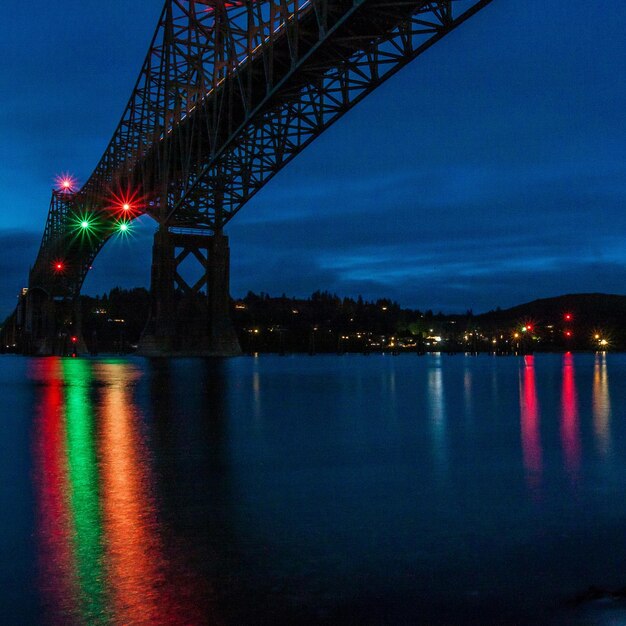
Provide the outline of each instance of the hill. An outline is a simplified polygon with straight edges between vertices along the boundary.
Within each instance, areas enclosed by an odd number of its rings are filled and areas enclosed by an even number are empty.
[[[609,294],[590,293],[588,294],[568,294],[556,297],[541,299],[518,305],[505,310],[495,310],[476,316],[481,321],[497,323],[507,321],[527,318],[531,318],[538,323],[546,323],[547,321],[564,320],[564,316],[568,314],[572,316],[573,321],[589,324],[626,324],[626,296]]]
[[[248,293],[246,297],[232,302],[232,318],[242,346],[247,351],[348,351],[383,350],[492,351],[505,353],[530,350],[606,349],[626,350],[626,296],[600,293],[574,294],[535,300],[506,309],[498,309],[475,315],[471,311],[461,314],[443,314],[404,308],[387,298],[369,302],[318,291],[307,298],[272,297],[267,294]],[[114,289],[100,297],[82,297],[83,334],[90,348],[104,352],[131,350],[137,343],[148,316],[150,297],[145,289],[124,290]],[[196,303],[200,319],[196,322],[185,316],[195,308],[181,296],[178,318],[194,329],[206,318],[206,304]]]

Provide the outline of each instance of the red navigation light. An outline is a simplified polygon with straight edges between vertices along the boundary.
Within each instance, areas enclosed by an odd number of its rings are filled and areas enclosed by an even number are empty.
[[[533,328],[532,324],[528,324],[526,327],[528,331],[532,331],[533,329]]]
[[[229,2],[222,2],[222,6],[227,9],[231,8],[240,7],[246,4],[241,0],[237,0]],[[218,4],[213,0],[209,1],[205,0],[201,3],[209,5],[204,10],[204,12],[214,12],[215,9],[213,5]]]
[[[76,189],[77,185],[77,180],[70,173],[64,173],[54,178],[57,187],[57,191],[68,193],[72,193]]]
[[[565,332],[565,336],[567,337],[571,337],[572,336],[572,332],[570,330],[566,330]]]
[[[77,338],[76,336],[72,336],[71,339],[72,343],[76,343],[77,342]]]
[[[53,262],[53,269],[56,273],[60,273],[63,272],[64,268],[65,267],[63,262],[59,260]]]
[[[108,202],[108,208],[119,217],[120,215],[136,217],[144,212],[147,203],[145,198],[137,190],[133,191],[129,188],[124,189],[120,189],[116,192],[111,192]]]
[[[571,321],[573,317],[571,313],[565,313],[564,315],[564,319],[567,321]]]

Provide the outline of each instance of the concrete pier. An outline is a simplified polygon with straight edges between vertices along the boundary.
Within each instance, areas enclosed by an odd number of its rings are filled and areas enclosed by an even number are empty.
[[[154,236],[151,288],[151,315],[139,345],[138,354],[153,357],[200,356],[234,356],[242,354],[230,317],[230,301],[229,284],[230,256],[228,237],[219,232],[213,234],[177,232],[161,227]],[[180,264],[190,255],[196,259],[202,269],[201,277],[190,286],[179,271]],[[197,308],[190,314],[185,305],[190,302]]]

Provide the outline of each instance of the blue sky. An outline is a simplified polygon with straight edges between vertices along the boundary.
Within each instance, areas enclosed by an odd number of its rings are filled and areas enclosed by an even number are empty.
[[[626,4],[568,0],[496,0],[377,90],[316,141],[257,195],[228,226],[232,255],[231,292],[238,297],[249,290],[305,297],[318,288],[365,298],[392,297],[404,305],[445,311],[484,310],[568,292],[626,293],[626,126],[623,113],[626,109]],[[161,0],[111,0],[105,3],[71,1],[11,3],[4,7],[0,35],[2,97],[0,105],[0,318],[10,312],[39,246],[54,176],[68,170],[84,181],[98,161],[120,117],[144,57],[161,7]],[[98,294],[114,286],[148,285],[152,223],[145,217],[131,242],[111,242],[99,256],[82,292]]]

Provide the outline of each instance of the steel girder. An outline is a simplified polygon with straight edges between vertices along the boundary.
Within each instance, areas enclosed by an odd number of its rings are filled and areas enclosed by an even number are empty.
[[[68,296],[77,295],[94,258],[113,232],[117,216],[112,207],[115,198],[132,195],[142,204],[133,216],[146,212],[165,226],[221,230],[243,205],[298,153],[381,83],[492,0],[244,0],[226,3],[221,0],[166,0],[148,54],[121,120],[101,160],[81,190],[71,194],[54,193],[40,251],[31,275],[31,285],[47,286]],[[79,215],[91,215],[100,226],[90,237],[77,237],[71,223]],[[63,277],[51,275],[50,265],[57,256],[68,261]]]
[[[491,1],[464,2],[464,10],[456,15],[453,2],[378,1],[358,3],[318,44],[322,51],[302,60],[282,84],[269,94],[262,104],[199,171],[193,173],[183,197],[172,208],[170,217],[215,228],[222,227],[283,167],[325,130],[393,74]]]

